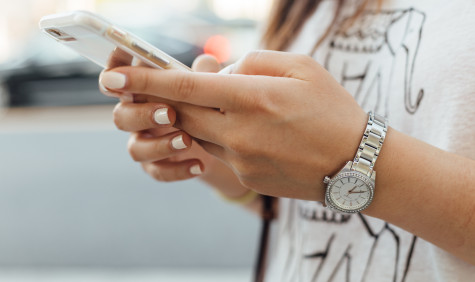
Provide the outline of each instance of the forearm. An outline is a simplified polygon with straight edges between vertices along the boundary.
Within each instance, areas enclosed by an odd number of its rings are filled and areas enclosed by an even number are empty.
[[[377,172],[375,197],[373,203],[364,213],[379,218],[396,225],[430,242],[475,265],[475,161],[467,158],[443,151],[390,128],[374,170]]]
[[[201,180],[209,185],[219,193],[224,195],[229,198],[238,198],[242,196],[247,193],[249,189],[243,186],[235,175],[230,168],[229,168],[220,161],[217,161],[212,164],[212,167],[208,168],[210,172],[203,175],[200,179]],[[256,197],[253,201],[242,206],[254,213],[261,216],[262,210],[262,204],[261,197]]]

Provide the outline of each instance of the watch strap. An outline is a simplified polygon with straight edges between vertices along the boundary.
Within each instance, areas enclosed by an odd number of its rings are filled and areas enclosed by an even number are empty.
[[[351,170],[354,170],[364,174],[370,177],[373,171],[374,166],[376,161],[378,157],[384,141],[387,132],[388,126],[388,122],[386,118],[382,116],[374,114],[371,110],[368,115],[368,122],[361,141],[351,167]]]

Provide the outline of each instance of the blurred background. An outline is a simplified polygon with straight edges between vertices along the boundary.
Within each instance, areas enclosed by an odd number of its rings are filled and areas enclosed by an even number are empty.
[[[208,53],[217,57],[223,65],[229,64],[247,52],[258,47],[260,31],[271,5],[271,0],[47,0],[0,0],[0,281],[249,281],[256,253],[260,222],[256,217],[238,207],[225,203],[208,188],[196,180],[174,183],[159,183],[151,179],[129,157],[126,148],[128,134],[118,131],[112,123],[112,110],[117,100],[101,95],[97,88],[97,78],[101,69],[38,31],[38,21],[43,15],[79,9],[98,13],[127,30],[131,31],[189,66],[198,54]]]

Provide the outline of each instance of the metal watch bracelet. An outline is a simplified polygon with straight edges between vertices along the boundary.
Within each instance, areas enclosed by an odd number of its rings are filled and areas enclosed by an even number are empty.
[[[378,157],[384,141],[387,132],[388,126],[388,122],[386,118],[382,116],[375,114],[371,111],[370,111],[367,125],[363,136],[352,164],[351,170],[355,170],[368,176],[369,177],[371,176],[376,160]]]

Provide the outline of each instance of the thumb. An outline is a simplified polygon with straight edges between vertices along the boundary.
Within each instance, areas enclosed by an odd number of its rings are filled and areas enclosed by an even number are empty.
[[[198,56],[194,61],[192,65],[192,70],[198,72],[210,72],[214,73],[218,72],[221,68],[216,58],[210,55],[203,54],[203,55]]]

